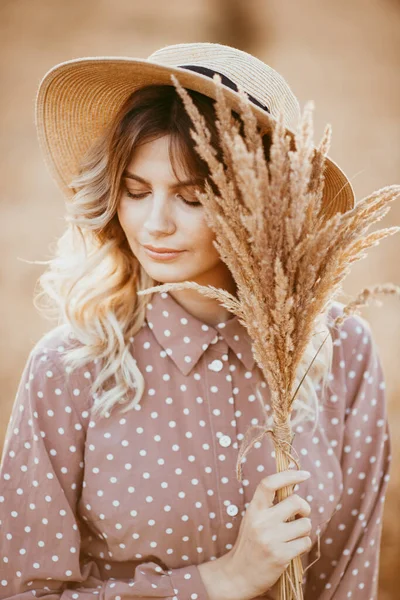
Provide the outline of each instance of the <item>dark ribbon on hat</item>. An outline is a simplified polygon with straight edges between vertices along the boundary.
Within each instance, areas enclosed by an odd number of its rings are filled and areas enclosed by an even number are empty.
[[[206,67],[195,65],[179,65],[179,67],[185,69],[194,71],[206,76],[213,78],[213,74],[219,74],[221,78],[222,83],[234,91],[238,92],[238,88],[236,84],[225,75],[213,70]],[[246,92],[249,100],[262,109],[270,114],[270,111],[268,107],[260,102],[252,96]]]

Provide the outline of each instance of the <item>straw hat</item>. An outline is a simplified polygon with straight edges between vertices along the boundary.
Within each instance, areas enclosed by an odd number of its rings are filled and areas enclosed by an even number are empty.
[[[75,193],[69,186],[71,180],[77,172],[80,159],[132,92],[141,87],[152,84],[173,85],[171,73],[177,77],[182,86],[199,92],[215,99],[215,84],[211,77],[216,72],[221,75],[225,97],[232,110],[240,113],[239,96],[236,85],[241,86],[249,96],[252,107],[263,132],[268,132],[282,105],[284,113],[286,131],[293,137],[300,115],[299,102],[282,76],[269,66],[254,56],[233,47],[214,43],[203,42],[177,44],[160,48],[145,59],[125,57],[86,57],[70,60],[56,65],[46,73],[39,85],[35,107],[35,119],[39,141],[47,167],[68,199]],[[354,194],[350,182],[342,171],[331,159],[327,158],[326,162],[323,210],[327,216],[354,208]]]

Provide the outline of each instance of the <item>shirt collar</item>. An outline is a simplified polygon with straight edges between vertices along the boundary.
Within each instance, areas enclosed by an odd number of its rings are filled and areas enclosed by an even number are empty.
[[[146,307],[146,320],[148,325],[157,341],[184,375],[190,373],[210,344],[217,341],[219,333],[248,371],[252,371],[255,361],[252,351],[252,341],[246,329],[235,315],[226,322],[222,322],[214,326],[205,323],[189,313],[167,292],[155,292],[151,300]]]

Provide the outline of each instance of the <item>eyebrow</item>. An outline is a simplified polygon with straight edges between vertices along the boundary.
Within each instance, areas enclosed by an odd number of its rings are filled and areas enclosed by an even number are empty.
[[[196,178],[198,179],[190,180],[185,180],[171,186],[173,188],[177,188],[185,186],[198,185],[202,182],[202,178]],[[132,179],[145,184],[150,185],[150,183],[144,179],[137,175],[131,172],[127,171],[126,170],[123,174],[124,179],[125,178]]]

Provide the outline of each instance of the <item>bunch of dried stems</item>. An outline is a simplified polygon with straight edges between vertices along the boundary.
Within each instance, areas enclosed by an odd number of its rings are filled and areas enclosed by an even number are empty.
[[[312,102],[307,102],[293,141],[285,130],[282,110],[272,126],[272,142],[269,163],[265,159],[260,130],[246,93],[240,87],[240,117],[243,123],[243,134],[226,102],[220,77],[215,74],[216,98],[216,124],[224,162],[219,161],[204,119],[174,75],[172,80],[194,125],[191,133],[197,153],[208,165],[211,178],[220,193],[215,193],[208,181],[197,197],[203,203],[206,221],[216,234],[214,244],[237,284],[237,297],[222,289],[190,282],[168,283],[143,290],[140,294],[190,288],[217,300],[240,320],[250,334],[254,357],[269,386],[274,427],[251,426],[246,433],[238,453],[237,476],[241,481],[241,462],[247,451],[268,431],[274,442],[277,472],[288,469],[293,463],[300,469],[299,461],[291,454],[294,435],[289,421],[299,386],[294,390],[296,372],[302,365],[301,358],[321,315],[328,311],[353,263],[365,257],[365,249],[378,244],[382,238],[400,231],[400,227],[386,228],[367,234],[369,227],[384,217],[390,209],[389,204],[400,195],[400,186],[394,185],[385,187],[357,202],[353,209],[327,218],[323,205],[325,159],[330,147],[331,127],[327,125],[318,148],[313,145]],[[300,557],[296,557],[278,580],[279,600],[301,600],[303,596],[303,569]],[[400,294],[400,287],[390,283],[366,288],[344,307],[343,314],[336,318],[332,327],[338,326],[350,313],[356,313],[376,294]],[[293,493],[293,485],[278,491],[277,502]]]

